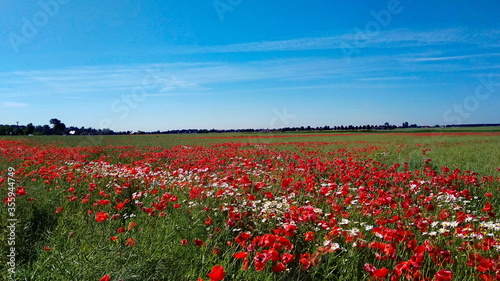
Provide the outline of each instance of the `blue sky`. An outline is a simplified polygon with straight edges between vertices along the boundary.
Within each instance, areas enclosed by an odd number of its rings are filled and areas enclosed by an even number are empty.
[[[17,1],[0,1],[0,124],[47,124],[51,118],[58,118],[68,125],[121,130],[163,130],[189,128],[276,128],[290,126],[358,125],[408,122],[421,125],[483,123],[500,123],[500,22],[498,18],[499,1],[429,1],[425,0],[349,1],[288,1],[284,3],[254,0],[152,1],[126,0],[117,1],[33,0]]]

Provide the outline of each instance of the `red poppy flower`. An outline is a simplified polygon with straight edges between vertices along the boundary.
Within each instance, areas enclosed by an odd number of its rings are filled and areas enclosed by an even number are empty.
[[[295,257],[295,255],[288,253],[283,253],[281,257],[281,261],[285,264],[287,264],[293,261]]]
[[[283,263],[279,262],[278,264],[272,267],[272,270],[275,272],[280,272],[285,271],[287,267]]]
[[[95,216],[95,220],[98,222],[102,222],[108,219],[109,218],[109,214],[104,212],[97,212]]]
[[[310,268],[311,263],[309,259],[309,253],[305,253],[307,254],[301,254],[301,259],[300,257],[299,261],[301,265],[301,270],[306,270]]]
[[[258,271],[263,271],[265,268],[266,267],[267,255],[263,253],[259,253],[255,255],[253,259],[254,261],[255,270]]]
[[[118,203],[116,207],[118,211],[120,211],[125,208],[125,203]]]
[[[134,222],[130,222],[127,227],[128,230],[130,230],[136,227],[137,225],[138,224]]]
[[[222,254],[222,249],[221,251],[220,247],[215,247],[212,251],[212,255],[218,255]]]
[[[195,239],[194,242],[194,244],[198,247],[203,247],[201,246],[206,245],[206,243],[203,243],[203,241],[199,239]]]
[[[127,238],[125,245],[126,246],[136,246],[136,244],[135,239],[131,238]]]
[[[105,275],[98,280],[100,281],[110,281],[111,279],[112,278],[108,275]]]
[[[248,255],[248,253],[246,252],[241,252],[233,254],[233,258],[234,257],[237,259],[242,259],[247,257]]]
[[[305,238],[304,239],[305,241],[309,241],[314,240],[315,236],[315,233],[313,231],[309,231],[309,232],[304,233]]]
[[[18,187],[15,193],[19,196],[23,196],[27,194],[26,189],[27,188],[22,187]]]
[[[249,260],[248,258],[244,258],[242,270],[244,270],[244,271],[248,269],[249,265]]]
[[[447,270],[442,270],[436,273],[435,278],[436,281],[451,281],[453,276],[452,271],[445,269]]]
[[[493,275],[489,274],[485,274],[483,273],[478,276],[481,281],[495,281],[495,277]]]
[[[219,265],[215,265],[211,270],[211,272],[206,275],[210,277],[210,281],[220,281],[224,279],[226,275],[225,270],[224,272],[224,267]]]
[[[243,247],[244,247],[246,242],[251,236],[252,235],[248,232],[244,232],[240,234],[235,238],[235,241],[241,245]]]
[[[383,268],[374,270],[373,275],[374,277],[379,278],[385,278],[388,274],[390,270],[384,267]]]

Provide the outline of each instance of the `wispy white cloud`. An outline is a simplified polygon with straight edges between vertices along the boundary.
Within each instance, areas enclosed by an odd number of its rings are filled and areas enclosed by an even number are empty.
[[[441,61],[460,60],[478,58],[492,57],[496,57],[500,56],[500,53],[491,53],[489,54],[473,54],[469,55],[451,56],[430,57],[412,58],[406,59],[409,61],[425,62],[428,61]]]
[[[356,32],[333,36],[319,37],[312,37],[284,40],[252,42],[244,43],[215,46],[193,47],[184,47],[176,52],[185,53],[234,53],[257,52],[296,51],[334,49],[343,49],[351,47],[356,48],[393,48],[408,47],[435,46],[453,44],[465,45],[467,44],[485,46],[498,46],[498,39],[500,36],[500,31],[492,30],[488,30],[479,32],[460,29],[446,29],[427,31],[414,31],[406,29],[391,30],[382,31],[378,33],[370,34],[362,32]]]
[[[90,94],[95,94],[112,95],[118,92],[126,93],[130,93],[138,88],[142,90],[163,92],[178,91],[191,91],[198,90],[201,88],[192,81],[185,81],[173,73],[174,69],[187,66],[183,64],[175,65],[148,64],[144,65],[127,66],[123,65],[111,65],[87,67],[79,67],[68,69],[60,69],[41,71],[19,71],[4,73],[0,73],[0,82],[10,87],[0,88],[0,96],[24,96],[35,95],[50,96],[57,95],[61,96],[80,97]]]
[[[421,78],[417,76],[389,76],[387,77],[371,77],[356,79],[359,81],[389,81],[408,80],[417,80]]]
[[[244,61],[169,63],[126,65],[110,65],[79,67],[38,71],[17,71],[0,73],[0,97],[6,100],[14,100],[19,97],[32,97],[83,98],[91,96],[104,97],[131,94],[137,87],[145,91],[147,97],[157,97],[191,95],[199,93],[209,94],[215,92],[242,91],[256,89],[281,89],[306,87],[331,87],[327,85],[343,85],[343,87],[396,87],[395,84],[415,84],[420,79],[425,79],[425,83],[432,83],[433,73],[442,79],[453,76],[449,83],[454,83],[459,75],[470,77],[475,73],[484,72],[493,73],[500,68],[498,61],[499,52],[448,55],[443,48],[430,48],[425,52],[405,51],[392,55],[378,55],[373,52],[368,52],[362,56],[352,57],[350,61],[338,56],[320,57],[297,56],[293,58],[248,60]],[[478,38],[485,42],[494,33],[470,35],[458,29],[427,32],[411,32],[402,30],[381,32],[380,36],[371,40],[371,46],[381,46],[395,41],[394,46],[401,46],[407,44],[441,44],[456,43],[463,39],[467,42]],[[224,46],[226,51],[237,52],[265,51],[338,47],[339,37],[328,37],[267,42]],[[471,63],[472,59],[479,59],[485,63]]]
[[[13,108],[26,107],[30,105],[26,103],[13,102],[7,101],[9,102],[2,102],[3,106],[11,108]]]

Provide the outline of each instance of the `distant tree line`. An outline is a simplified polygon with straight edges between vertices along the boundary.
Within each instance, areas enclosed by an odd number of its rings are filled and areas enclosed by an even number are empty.
[[[105,135],[118,134],[109,129],[97,129],[89,127],[89,128],[70,126],[68,127],[57,118],[54,118],[49,121],[49,125],[34,125],[30,123],[26,125],[0,125],[0,135]],[[126,133],[131,134],[130,130],[129,132],[122,132],[122,135]]]
[[[430,126],[419,126],[405,122],[400,126],[393,125],[386,122],[382,125],[369,125],[371,124],[356,126],[350,125],[330,126],[326,125],[321,127],[302,126],[298,127],[286,127],[275,129],[187,129],[162,131],[158,130],[149,132],[141,131],[131,132],[133,131],[125,131],[115,132],[110,129],[101,129],[67,126],[58,119],[54,118],[49,121],[49,125],[34,125],[30,123],[26,125],[0,125],[0,135],[112,135],[135,134],[192,134],[213,133],[236,132],[282,132],[305,131],[360,131],[383,130],[392,130],[398,128],[421,128]],[[500,126],[500,124],[469,124],[467,125],[447,125],[444,127],[467,127],[490,126]],[[433,127],[440,127],[438,124]]]
[[[66,126],[62,121],[56,118],[49,119],[49,124],[43,125],[34,125],[30,123],[26,125],[0,125],[0,135],[102,135],[135,134],[181,134],[204,133],[242,132],[280,132],[303,131],[349,131],[372,130],[389,130],[397,128],[397,125],[392,125],[387,122],[383,125],[367,125],[357,126],[349,125],[333,126],[313,127],[309,126],[291,127],[287,127],[276,129],[195,129],[188,129],[161,131],[158,130],[149,132],[141,131],[134,132],[128,131],[115,132],[110,129],[100,129],[70,126]],[[417,125],[408,125],[407,121],[400,127],[417,127]]]

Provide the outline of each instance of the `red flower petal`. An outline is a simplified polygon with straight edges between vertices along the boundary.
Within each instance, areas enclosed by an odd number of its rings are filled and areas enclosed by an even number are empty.
[[[212,268],[211,272],[206,275],[210,277],[210,281],[219,281],[224,279],[226,275],[225,270],[224,272],[224,267],[219,265],[217,265]]]
[[[246,252],[241,252],[233,254],[233,258],[234,257],[237,259],[242,259],[247,257],[248,255],[248,253]]]
[[[111,279],[111,277],[110,276],[106,274],[107,275],[103,275],[105,276],[101,277],[99,281],[110,281]]]
[[[442,270],[436,273],[435,278],[436,281],[451,281],[453,276],[452,271],[445,269],[447,270]]]
[[[384,267],[383,268],[375,270],[373,273],[373,277],[374,276],[378,278],[385,278],[388,274],[390,270]]]

